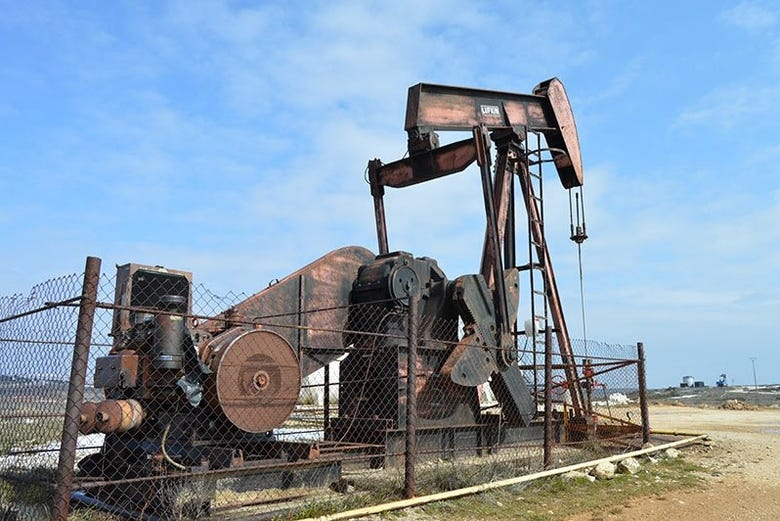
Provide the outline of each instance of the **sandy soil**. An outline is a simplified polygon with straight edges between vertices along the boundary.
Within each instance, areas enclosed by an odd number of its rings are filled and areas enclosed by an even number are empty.
[[[699,490],[679,490],[657,497],[636,498],[624,504],[612,506],[607,511],[591,512],[571,517],[568,521],[697,519],[708,520],[780,520],[780,408],[764,408],[756,410],[725,410],[717,408],[702,408],[658,405],[651,408],[651,427],[660,430],[675,430],[710,434],[710,446],[698,445],[683,449],[683,457],[701,465],[709,471],[709,477],[705,486]]]

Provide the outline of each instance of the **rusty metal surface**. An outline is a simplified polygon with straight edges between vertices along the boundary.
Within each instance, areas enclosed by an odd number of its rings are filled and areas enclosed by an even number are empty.
[[[379,172],[382,167],[382,163],[379,159],[369,160],[368,171],[368,176],[374,204],[375,221],[377,234],[378,248],[379,255],[384,255],[389,253],[386,222],[386,217],[383,198],[384,194],[384,185],[379,182]]]
[[[52,520],[65,521],[69,511],[69,498],[72,488],[74,476],[74,467],[78,434],[81,423],[81,404],[83,400],[89,354],[92,338],[92,331],[96,307],[98,287],[100,277],[101,259],[89,256],[86,261],[71,370],[67,396],[65,419],[62,434],[57,470],[57,486],[53,500]]]
[[[263,324],[264,328],[279,334],[302,355],[300,360],[302,376],[306,376],[331,361],[335,360],[342,353],[333,351],[343,345],[341,332],[347,322],[349,295],[359,267],[374,261],[374,254],[364,247],[351,246],[334,250],[231,308],[231,312],[236,319]],[[301,338],[298,334],[298,315],[299,295],[298,286],[303,279],[306,288],[317,288],[304,293],[299,312],[305,315],[305,335]],[[204,322],[194,331],[208,334],[213,328],[224,329],[224,312],[214,319]],[[307,310],[329,310],[308,315]],[[299,337],[303,345],[298,345]]]
[[[95,431],[96,425],[96,419],[95,415],[97,411],[97,402],[85,401],[81,407],[79,432],[83,434],[89,434]]]
[[[637,366],[639,394],[641,420],[642,424],[642,435],[643,443],[648,443],[650,439],[651,430],[649,418],[649,407],[647,395],[645,356],[643,342],[637,343],[637,358],[638,362]]]
[[[96,430],[103,433],[120,432],[126,432],[140,426],[144,418],[144,412],[140,403],[137,400],[129,399],[127,400],[105,400],[97,404],[94,421]]]
[[[378,258],[360,271],[352,292],[355,313],[348,328],[356,332],[350,335],[348,342],[354,347],[340,365],[339,417],[331,420],[335,438],[363,442],[378,442],[377,433],[391,427],[398,428],[405,424],[407,396],[402,391],[410,367],[406,354],[409,329],[406,320],[408,303],[414,294],[423,297],[419,300],[420,314],[429,313],[436,317],[449,317],[453,320],[441,325],[428,319],[421,327],[420,336],[432,338],[419,353],[415,367],[419,426],[446,428],[456,423],[473,422],[478,412],[477,389],[453,384],[440,370],[450,351],[458,342],[456,312],[451,301],[452,292],[445,275],[434,260],[429,258],[415,258],[406,252],[397,252]],[[493,322],[492,314],[485,319]]]
[[[470,387],[484,384],[498,369],[493,354],[487,348],[474,342],[482,340],[472,335],[467,335],[460,341],[450,353],[440,371],[442,375],[451,379],[454,384]]]
[[[128,350],[124,350],[115,354],[98,358],[95,366],[94,381],[93,385],[97,388],[122,387],[135,387],[138,381],[139,358],[137,354]]]
[[[211,400],[211,405],[223,414],[234,425],[245,432],[258,433],[272,430],[280,425],[287,419],[294,408],[300,392],[301,375],[298,360],[292,347],[283,337],[271,331],[234,328],[214,338],[205,349],[204,357],[214,374],[208,381],[207,395]]]
[[[156,300],[163,296],[163,292],[154,291],[154,292],[143,291],[143,288],[136,288],[135,293],[145,294],[146,298],[144,302],[132,302],[133,284],[139,272],[146,272],[150,274],[158,274],[164,276],[183,277],[188,287],[192,285],[192,276],[191,272],[169,269],[158,266],[152,266],[134,263],[117,266],[117,279],[114,302],[123,308],[115,309],[113,318],[112,335],[115,340],[115,345],[119,342],[122,333],[130,329],[133,325],[131,319],[133,312],[124,308],[133,307],[155,307],[157,304]],[[191,296],[188,295],[188,304],[187,311],[191,314]],[[157,297],[155,301],[149,302],[148,298],[153,295]]]
[[[550,102],[545,105],[549,126],[558,130],[544,130],[545,136],[549,147],[561,151],[552,150],[552,156],[562,184],[567,189],[583,185],[583,170],[578,135],[572,109],[564,87],[561,81],[555,77],[539,84],[534,90],[534,94],[546,96]]]
[[[458,131],[467,131],[476,126],[484,126],[487,130],[504,129],[523,129],[543,131],[550,147],[559,176],[564,187],[569,188],[583,185],[582,162],[577,131],[572,109],[562,82],[557,78],[551,78],[536,86],[532,94],[521,94],[460,87],[427,84],[423,83],[410,87],[408,96],[405,129],[410,135],[410,142],[423,140],[437,130]]]
[[[320,458],[321,454],[321,451],[319,443],[300,442],[287,442],[278,441],[273,442],[278,445],[283,452],[287,454],[287,460],[291,462],[302,460],[312,460]]]
[[[294,461],[283,459],[245,461],[243,464],[231,467],[205,470],[198,477],[235,477],[254,474],[259,471],[278,470],[293,470],[301,468],[316,467],[328,462],[363,462],[370,457],[366,453],[372,450],[381,449],[384,445],[376,445],[356,443],[325,443],[311,446],[311,454],[315,456],[311,459],[301,458]],[[173,481],[179,479],[188,473],[171,472],[161,475],[152,475],[106,480],[90,478],[83,478],[78,480],[79,488],[87,490],[116,485],[130,485],[143,483]],[[302,443],[280,442],[288,447],[292,445],[306,445]],[[307,455],[306,449],[302,449],[300,454]],[[315,455],[318,450],[320,455]]]
[[[510,210],[513,200],[512,196],[513,176],[515,169],[514,162],[516,158],[514,150],[509,150],[508,146],[498,146],[496,173],[493,190],[493,197],[496,207],[496,215],[498,243],[504,245],[509,237],[507,226],[510,221]],[[494,257],[495,253],[492,246],[493,240],[490,228],[486,229],[480,268],[480,272],[485,278],[488,285],[492,287],[494,283],[494,274],[492,268],[496,261]],[[505,247],[504,256],[510,256],[514,251],[507,252]],[[514,262],[505,264],[505,266],[514,266]],[[514,231],[512,228],[512,240]]]
[[[496,335],[495,312],[491,294],[481,275],[467,275],[456,278],[451,285],[452,298],[464,323],[464,336],[451,351],[439,372],[451,379],[456,384],[466,386],[474,386],[487,382],[490,376],[499,370],[499,346]]]
[[[474,126],[485,125],[490,129],[517,126],[528,126],[534,128],[540,128],[549,126],[545,116],[543,104],[547,101],[544,96],[503,92],[469,88],[420,83],[409,88],[405,129],[409,131],[418,128],[428,128],[436,130],[470,131]]]
[[[407,158],[383,165],[378,172],[377,184],[397,188],[405,187],[460,172],[476,161],[477,157],[476,146],[473,139],[456,142],[431,151],[419,153]]]

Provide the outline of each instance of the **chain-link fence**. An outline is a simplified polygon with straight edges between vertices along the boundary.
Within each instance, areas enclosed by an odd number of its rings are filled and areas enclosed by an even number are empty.
[[[99,276],[99,263],[87,263],[87,275],[58,278],[35,287],[29,295],[0,299],[0,418],[0,513],[11,519],[71,518],[78,519],[224,519],[250,507],[253,516],[305,517],[492,481],[635,449],[644,441],[638,347],[589,342],[574,342],[572,359],[561,355],[554,334],[513,335],[494,345],[473,316],[454,313],[435,298],[380,299],[364,287],[366,298],[350,304],[329,300],[300,274],[255,295],[218,296],[193,283],[188,273],[134,265],[120,267],[116,276]]]

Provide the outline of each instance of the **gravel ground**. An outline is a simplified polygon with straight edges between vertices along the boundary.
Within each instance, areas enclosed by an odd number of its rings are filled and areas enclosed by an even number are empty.
[[[696,397],[696,407],[673,405],[655,405],[651,407],[651,425],[654,429],[673,430],[707,433],[711,439],[709,446],[701,445],[683,449],[684,457],[705,467],[711,473],[707,483],[701,490],[677,490],[661,496],[635,498],[620,506],[610,505],[599,511],[585,513],[570,517],[568,521],[695,519],[708,519],[749,521],[780,520],[780,408],[772,395],[760,396],[750,393],[751,398],[770,403],[769,407],[757,408],[752,401],[747,408],[721,408],[736,399],[730,394],[717,400],[711,399],[712,389]]]

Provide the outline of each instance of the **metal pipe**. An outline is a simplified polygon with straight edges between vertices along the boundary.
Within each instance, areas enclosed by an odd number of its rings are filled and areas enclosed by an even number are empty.
[[[607,369],[592,372],[594,377],[604,373],[632,365],[637,363],[637,359],[612,359],[614,362],[605,362],[595,363],[591,362],[590,367],[602,367]],[[537,365],[535,366],[531,364],[519,364],[518,368],[522,370],[539,370],[543,369],[543,364]],[[553,370],[561,370],[566,368],[567,364],[553,364]]]
[[[637,342],[637,363],[639,400],[642,425],[642,439],[644,444],[650,442],[651,431],[649,417],[649,406],[647,396],[646,373],[645,362],[644,347],[642,342]]]
[[[75,458],[80,421],[81,407],[84,395],[85,381],[95,313],[101,265],[101,259],[87,256],[81,296],[75,342],[68,389],[66,406],[57,471],[57,485],[53,499],[52,520],[57,521],[66,521],[68,515],[70,495],[73,486]]]
[[[388,511],[402,509],[455,498],[528,482],[543,478],[564,474],[568,472],[592,467],[602,462],[616,462],[631,457],[636,457],[658,452],[666,449],[690,445],[704,439],[707,435],[702,435],[640,450],[567,466],[555,469],[551,469],[536,473],[439,493],[381,504],[376,506],[345,511],[316,518],[307,518],[302,521],[332,521],[344,519],[352,519]]]
[[[703,440],[705,441],[709,439],[709,435],[705,433],[692,433],[687,431],[667,430],[657,430],[653,429],[651,434],[662,435],[680,436],[691,437],[704,437]]]
[[[1,318],[0,319],[0,323],[11,321],[38,313],[50,309],[71,304],[81,299],[81,296],[72,298],[57,302],[45,302],[43,306],[38,308],[21,313]]]
[[[323,407],[324,411],[323,416],[323,428],[325,433],[328,433],[330,426],[330,363],[324,364],[324,378],[323,385],[324,389],[323,402]]]
[[[532,369],[533,371],[533,388],[534,396],[538,396],[539,387],[538,362],[538,352],[536,348],[536,344],[535,340],[532,340],[532,351],[533,361],[531,367],[526,366],[524,367],[520,367],[521,371],[525,368],[525,370]]]
[[[369,160],[368,169],[368,174],[374,205],[375,217],[379,254],[381,255],[389,253],[385,212],[383,200],[384,192],[384,186],[379,182],[378,173],[382,165],[380,159]]]
[[[197,474],[198,478],[212,477],[217,478],[243,476],[255,474],[266,471],[277,470],[294,471],[298,469],[305,469],[321,467],[324,463],[351,462],[363,462],[377,456],[371,454],[347,455],[346,450],[381,449],[385,445],[357,444],[350,444],[346,449],[337,444],[326,459],[321,457],[316,459],[267,464],[254,464],[253,460],[250,465],[209,470]],[[79,487],[86,490],[100,489],[104,487],[120,485],[129,485],[141,483],[168,482],[194,475],[180,472],[169,472],[168,474],[154,475],[132,478],[97,480],[86,479],[79,482]],[[339,454],[333,454],[334,450]],[[391,454],[387,455],[398,455],[395,453]]]
[[[552,406],[552,352],[551,331],[548,325],[545,329],[545,354],[544,352],[545,367],[544,376],[545,380],[544,427],[544,450],[543,465],[546,470],[552,467],[552,447],[553,443],[552,422],[553,407]]]
[[[415,471],[417,455],[417,438],[416,434],[417,414],[417,396],[416,383],[417,361],[418,327],[419,320],[418,313],[418,295],[411,295],[409,299],[408,320],[407,378],[406,399],[406,424],[404,497],[409,498],[415,497],[416,487],[416,480]]]

